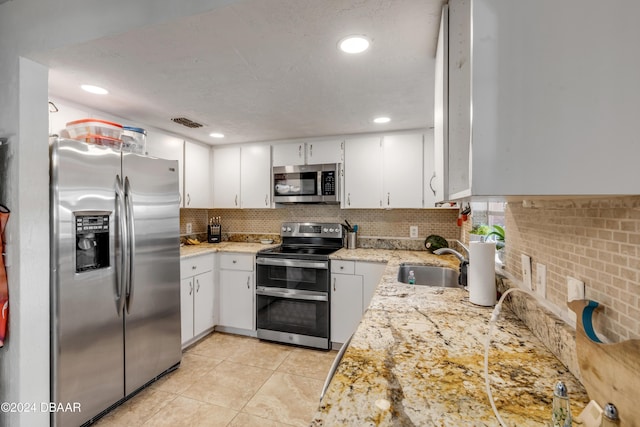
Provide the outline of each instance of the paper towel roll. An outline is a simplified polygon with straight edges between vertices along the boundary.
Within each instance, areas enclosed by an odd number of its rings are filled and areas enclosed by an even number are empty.
[[[496,302],[495,269],[495,255],[496,247],[495,242],[470,242],[469,253],[468,281],[469,301],[477,305],[486,306],[493,306]]]

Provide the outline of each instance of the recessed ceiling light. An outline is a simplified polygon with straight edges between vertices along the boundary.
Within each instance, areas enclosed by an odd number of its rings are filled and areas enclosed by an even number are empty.
[[[392,120],[388,117],[378,117],[373,119],[373,122],[378,124],[382,124],[390,122]]]
[[[93,94],[104,95],[110,93],[105,89],[97,86],[84,84],[80,87],[84,90]]]
[[[355,54],[363,52],[369,48],[370,44],[369,38],[363,35],[352,35],[344,38],[339,41],[338,45],[341,50],[346,53]]]
[[[214,138],[224,138],[225,135],[221,133],[213,132],[215,133],[210,133],[210,136]]]

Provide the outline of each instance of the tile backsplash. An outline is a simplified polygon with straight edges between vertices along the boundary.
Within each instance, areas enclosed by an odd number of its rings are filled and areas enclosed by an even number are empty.
[[[612,342],[640,338],[640,196],[605,199],[567,199],[537,200],[508,203],[505,216],[506,234],[506,271],[521,281],[521,254],[529,255],[532,260],[532,275],[535,287],[536,263],[546,265],[546,298],[562,317],[566,319],[567,275],[585,282],[586,288],[586,298],[597,301],[605,307],[601,315],[597,316],[596,329]]]
[[[181,209],[180,222],[181,234],[186,234],[186,222],[192,223],[193,233],[206,233],[206,225],[209,217],[220,216],[223,233],[256,234],[279,234],[282,221],[342,222],[346,219],[352,224],[358,224],[360,237],[409,238],[409,226],[418,225],[419,239],[423,241],[429,234],[437,234],[447,239],[459,239],[460,229],[456,224],[458,209],[432,209],[356,210],[343,210],[334,205],[313,205],[293,205],[282,208],[266,209]]]

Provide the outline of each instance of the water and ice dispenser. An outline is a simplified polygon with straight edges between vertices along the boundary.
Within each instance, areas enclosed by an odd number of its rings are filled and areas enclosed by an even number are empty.
[[[77,273],[109,267],[109,239],[109,218],[110,212],[74,212],[75,219],[76,243],[75,247],[76,257],[76,273]]]

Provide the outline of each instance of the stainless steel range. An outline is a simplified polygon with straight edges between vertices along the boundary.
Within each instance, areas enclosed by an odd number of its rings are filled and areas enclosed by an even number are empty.
[[[341,223],[283,223],[281,230],[282,245],[277,247],[260,251],[256,259],[256,286],[257,336],[261,339],[324,349],[330,349],[330,264],[329,255],[343,246],[343,231]]]

